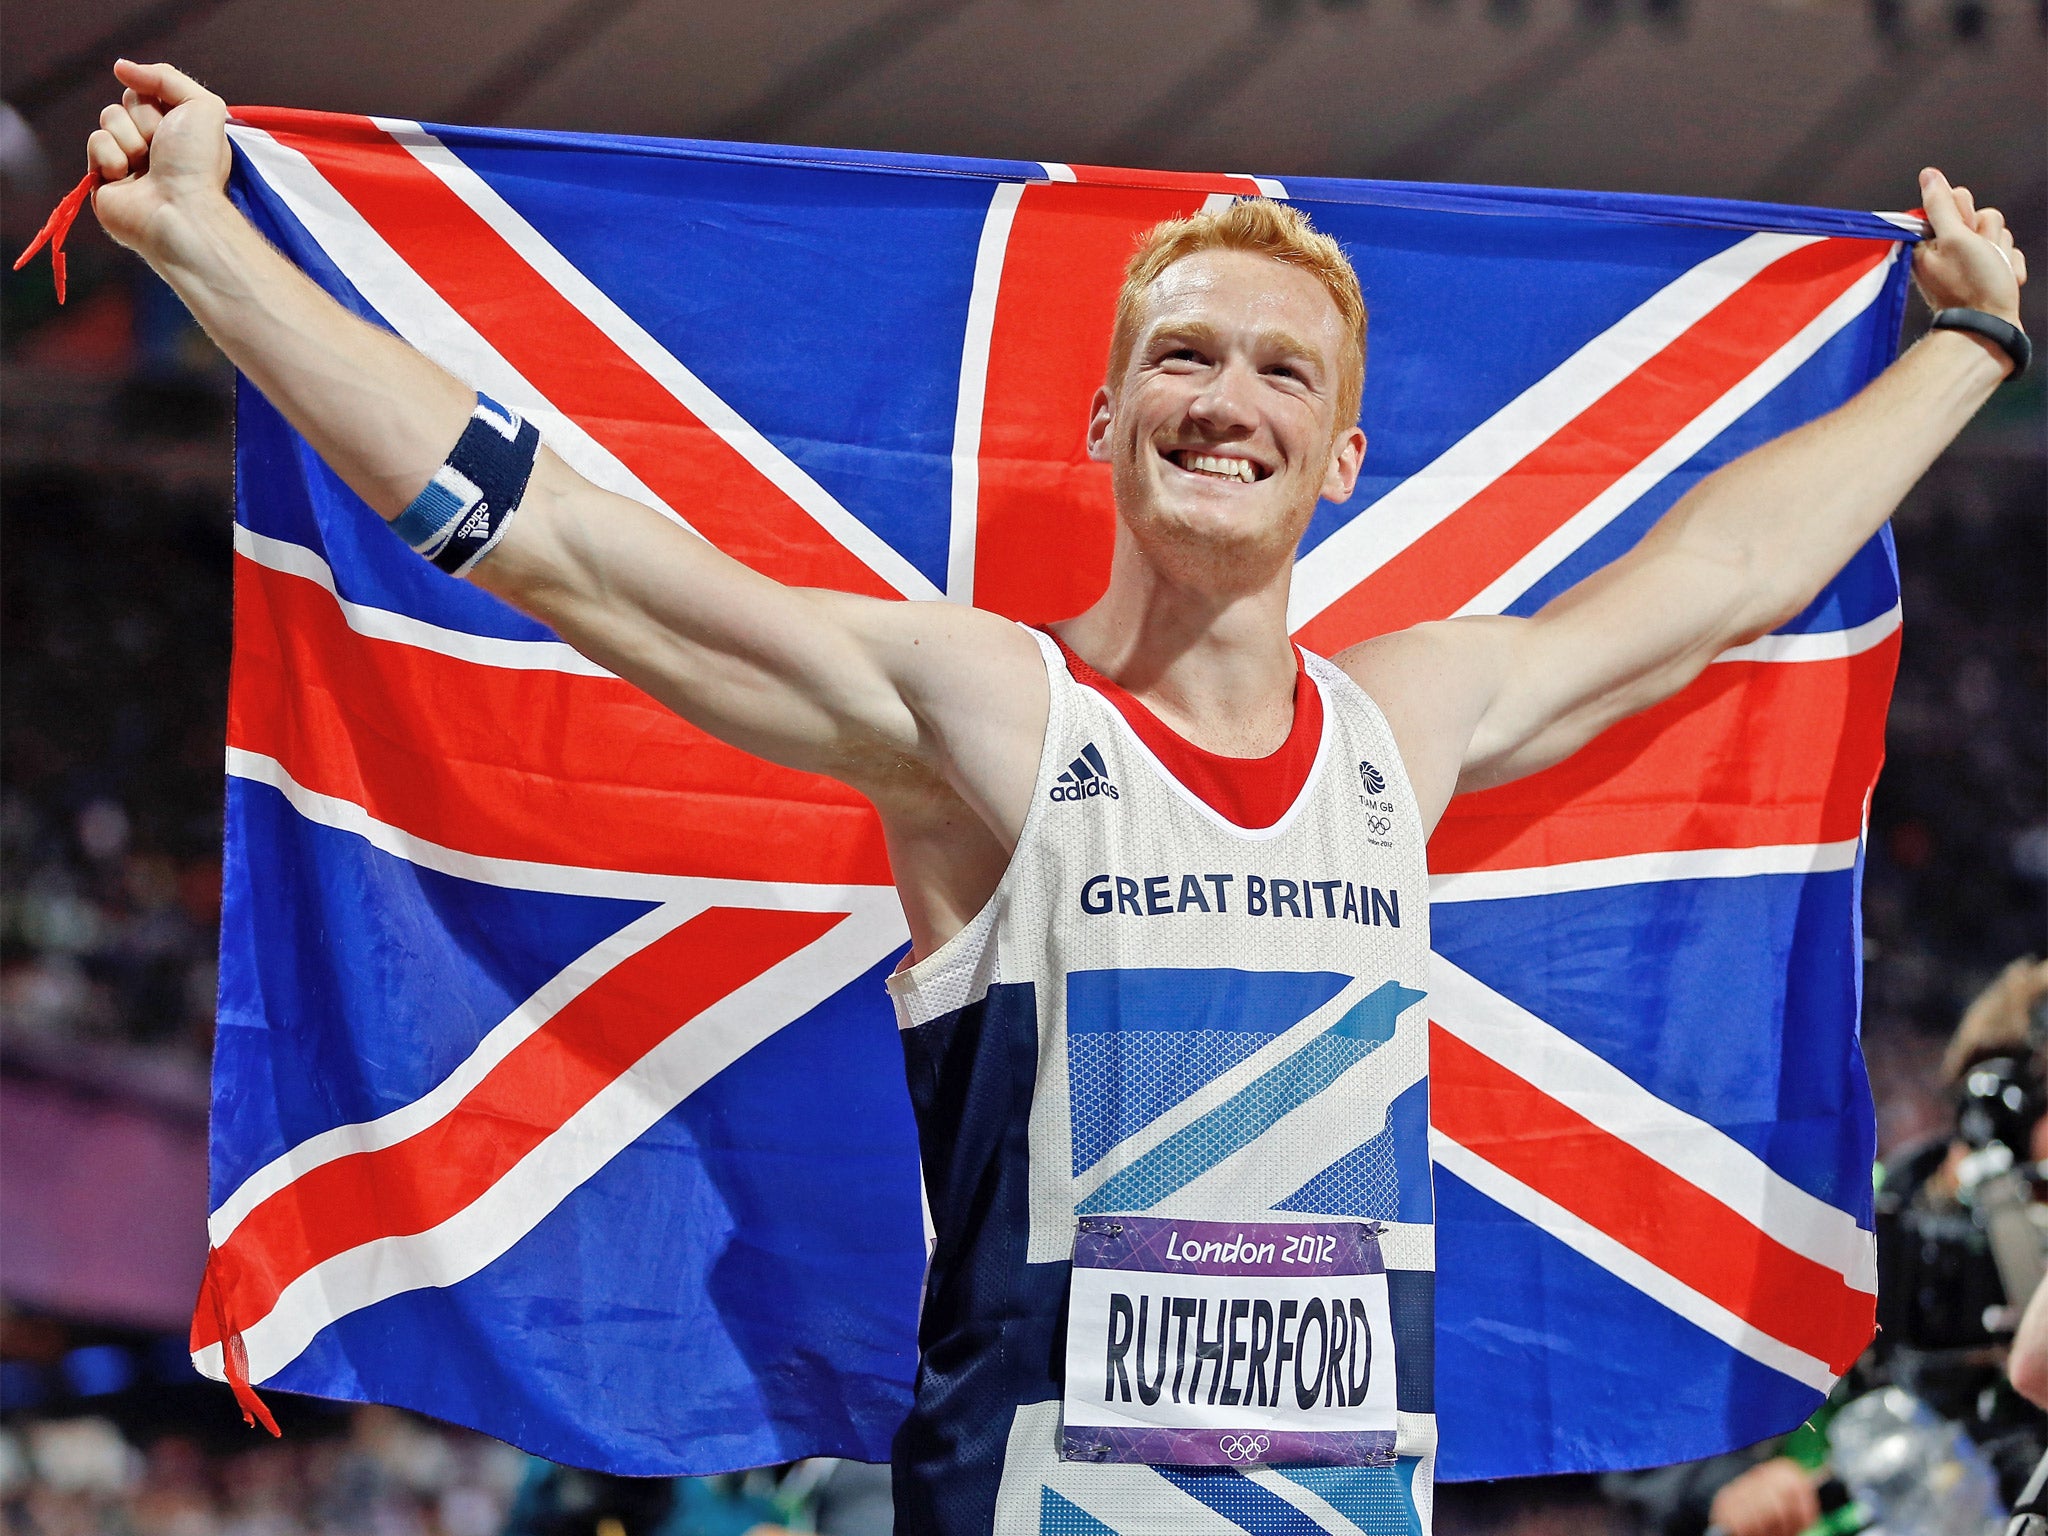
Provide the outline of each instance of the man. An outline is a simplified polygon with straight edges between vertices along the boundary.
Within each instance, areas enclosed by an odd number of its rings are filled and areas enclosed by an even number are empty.
[[[1467,618],[1382,637],[1329,662],[1296,653],[1284,623],[1293,553],[1317,500],[1348,497],[1360,468],[1365,310],[1343,252],[1290,210],[1257,200],[1155,229],[1133,261],[1086,438],[1111,469],[1119,515],[1111,582],[1099,602],[1046,635],[958,606],[897,604],[777,586],[642,507],[583,482],[514,419],[393,338],[347,316],[267,246],[221,195],[229,163],[222,102],[173,69],[120,63],[124,95],[88,143],[102,224],[153,264],[239,366],[369,505],[445,569],[470,576],[709,732],[777,762],[838,777],[878,807],[913,941],[913,963],[894,980],[935,1225],[916,1406],[895,1447],[899,1523],[909,1531],[1185,1532],[1221,1514],[1278,1529],[1420,1530],[1429,1504],[1431,1243],[1426,1162],[1396,1130],[1425,1121],[1426,839],[1452,794],[1540,770],[1796,613],[1860,545],[2012,366],[2022,266],[2000,217],[1929,171],[1922,187],[1938,237],[1915,253],[1922,288],[1990,334],[1935,333],[1845,409],[1725,468],[1686,496],[1633,553],[1527,619]]]

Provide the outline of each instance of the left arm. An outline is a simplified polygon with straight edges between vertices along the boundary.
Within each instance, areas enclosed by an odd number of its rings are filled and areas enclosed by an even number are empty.
[[[1338,659],[1387,709],[1430,825],[1452,794],[1515,780],[1566,758],[1614,723],[1680,691],[1723,651],[1768,633],[1796,615],[1870,537],[2011,369],[2004,352],[1973,335],[1931,332],[1845,406],[1721,468],[1681,499],[1629,554],[1557,597],[1531,618],[1473,617],[1428,624],[1365,643]],[[1975,210],[1969,195],[1929,170],[1921,186],[1936,237],[1915,249],[1915,277],[1932,306],[1981,308],[2016,323],[2024,263],[1996,209]]]

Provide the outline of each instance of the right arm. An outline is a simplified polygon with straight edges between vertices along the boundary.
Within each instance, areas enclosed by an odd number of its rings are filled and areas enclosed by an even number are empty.
[[[1007,842],[1022,822],[1042,724],[1043,670],[1030,638],[997,617],[948,604],[896,603],[781,585],[751,570],[647,507],[595,487],[544,448],[519,511],[472,579],[559,632],[569,643],[716,736],[773,761],[833,776],[881,800],[920,793],[939,775]],[[386,520],[397,517],[421,491],[465,426],[475,391],[399,339],[350,315],[273,249],[223,195],[230,162],[225,103],[171,67],[120,62],[115,72],[127,89],[88,142],[88,159],[103,181],[94,206],[109,235],[143,255],[224,351],[350,487]]]

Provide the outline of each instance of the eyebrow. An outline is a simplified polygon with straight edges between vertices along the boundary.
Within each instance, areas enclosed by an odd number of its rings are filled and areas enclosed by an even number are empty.
[[[1292,332],[1284,329],[1270,328],[1258,332],[1257,339],[1259,344],[1319,365],[1322,361],[1320,354],[1314,347]],[[1183,323],[1169,322],[1161,325],[1151,338],[1153,346],[1163,340],[1185,340],[1214,345],[1219,341],[1219,334],[1213,326],[1203,320]]]

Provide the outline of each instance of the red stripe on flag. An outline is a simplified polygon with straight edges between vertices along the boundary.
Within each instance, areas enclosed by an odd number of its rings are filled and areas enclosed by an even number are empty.
[[[1328,656],[1367,638],[1449,616],[1743,380],[1890,253],[1889,242],[1830,238],[1795,250],[1770,265],[1484,489],[1310,621],[1295,637],[1310,649]]]
[[[1501,787],[1455,797],[1430,842],[1430,867],[1435,874],[1542,866],[1646,852],[1838,842],[1860,836],[1866,797],[1883,761],[1885,712],[1900,651],[1897,633],[1845,661],[1717,663],[1677,696],[1614,726],[1578,753],[1553,768]]]
[[[386,1148],[344,1156],[309,1170],[251,1210],[221,1247],[226,1278],[216,1299],[229,1330],[245,1330],[272,1310],[282,1290],[311,1267],[372,1240],[426,1231],[460,1212],[635,1063],[703,1010],[811,943],[845,919],[842,914],[711,908],[608,972],[494,1066],[454,1110],[418,1133]],[[208,1307],[195,1316],[190,1346],[195,1352],[219,1341],[222,1327]]]
[[[1873,1336],[1875,1297],[1850,1287],[1840,1274],[1787,1248],[1739,1213],[1621,1139],[1607,1132],[1433,1022],[1431,1029],[1431,1115],[1433,1125],[1456,1142],[1767,1335],[1823,1361],[1837,1374],[1846,1370]]]
[[[1103,381],[1118,289],[1139,234],[1161,220],[1197,211],[1213,178],[1196,178],[1183,190],[1135,189],[1121,185],[1032,184],[1023,189],[1007,243],[990,342],[980,447],[974,598],[976,605],[1037,626],[1074,615],[1091,604],[1107,586],[1115,518],[1109,467],[1087,458],[1085,437],[1091,399]]]
[[[236,116],[304,155],[406,263],[537,389],[717,547],[777,580],[892,598],[900,595],[695,416],[554,287],[440,179],[367,118],[281,109],[236,108]]]
[[[833,781],[771,764],[710,738],[622,680],[478,665],[409,645],[363,637],[348,628],[333,596],[317,584],[238,557],[228,744],[277,759],[304,788],[352,802],[407,833],[472,854],[575,866],[719,878],[887,884],[891,878],[878,820],[865,800]]]
[[[1219,193],[1248,197],[1264,195],[1256,179],[1252,176],[1068,164],[1076,183],[1084,185],[1111,186],[1135,190],[1192,192],[1204,195]]]

